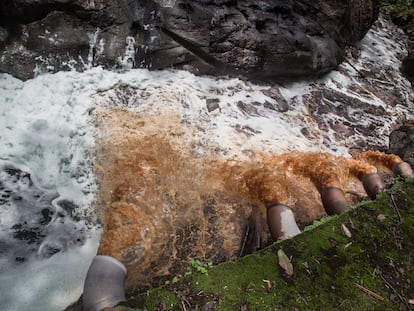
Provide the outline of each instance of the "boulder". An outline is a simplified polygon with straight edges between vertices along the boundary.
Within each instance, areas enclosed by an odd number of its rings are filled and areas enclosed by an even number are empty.
[[[343,48],[363,37],[377,17],[376,1],[344,1],[332,0],[270,1],[196,0],[192,1],[176,0],[139,1],[113,0],[9,0],[0,2],[0,71],[9,73],[25,80],[40,72],[73,69],[82,70],[99,64],[108,68],[136,67],[153,69],[180,68],[203,74],[239,74],[258,79],[272,78],[281,79],[320,75],[335,68],[343,59]]]
[[[404,124],[397,129],[391,132],[389,140],[389,152],[399,155],[404,161],[409,163],[414,168],[414,122],[412,121]]]

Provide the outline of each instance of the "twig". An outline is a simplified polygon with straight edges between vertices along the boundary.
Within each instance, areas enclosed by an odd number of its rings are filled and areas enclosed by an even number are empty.
[[[312,258],[317,264],[321,265],[320,261],[313,256],[312,257]]]
[[[191,307],[191,305],[187,299],[185,298],[186,297],[180,294],[179,296],[182,307],[182,311],[187,311],[185,304],[186,302],[188,306]]]
[[[407,304],[407,300],[403,298],[397,290],[383,277],[382,273],[379,273],[380,278],[381,278],[384,282],[398,297],[408,310],[410,310],[410,306]]]
[[[393,194],[390,195],[393,205],[393,207],[397,214],[399,219],[399,222],[401,225],[402,221],[401,215],[400,213],[394,199]]]
[[[385,301],[385,299],[381,296],[366,288],[361,285],[360,285],[356,283],[354,283],[355,286],[361,290],[366,293],[373,298],[374,298],[381,301]]]
[[[181,300],[181,304],[182,304],[183,311],[187,311],[183,300]]]

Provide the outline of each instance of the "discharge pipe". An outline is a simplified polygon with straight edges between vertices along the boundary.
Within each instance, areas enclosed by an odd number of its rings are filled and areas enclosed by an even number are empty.
[[[325,210],[328,215],[334,215],[343,213],[346,209],[347,208],[347,204],[345,199],[345,195],[342,189],[338,187],[330,186],[322,189],[321,194],[321,199]]]
[[[83,309],[86,311],[98,311],[106,308],[110,308],[115,306],[119,303],[126,300],[124,289],[124,284],[127,273],[126,267],[120,262],[113,257],[100,255],[95,256],[88,270],[84,286],[83,299]]]
[[[396,163],[392,166],[392,170],[395,175],[400,176],[404,178],[410,178],[414,177],[414,174],[412,169],[409,163],[405,162],[399,162],[401,163]]]
[[[361,180],[365,190],[368,196],[373,200],[376,198],[376,195],[384,190],[385,186],[381,176],[376,173],[373,173],[369,174],[363,175]]]
[[[288,206],[280,204],[276,204],[271,206],[267,208],[267,221],[271,235],[274,240],[284,240],[292,237],[297,235],[301,232],[297,225],[293,212]]]

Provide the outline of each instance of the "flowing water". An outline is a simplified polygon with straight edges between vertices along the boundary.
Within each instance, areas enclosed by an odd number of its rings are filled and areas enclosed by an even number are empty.
[[[5,74],[0,74],[0,309],[5,310],[60,310],[79,297],[88,266],[96,252],[111,255],[123,261],[129,268],[128,289],[140,289],[161,283],[173,275],[183,273],[190,257],[219,262],[239,256],[248,230],[255,230],[256,243],[247,243],[253,251],[270,240],[264,217],[266,205],[277,202],[291,206],[301,227],[325,215],[319,196],[320,187],[327,185],[339,186],[347,192],[346,201],[353,203],[365,195],[358,177],[377,169],[364,161],[350,159],[350,155],[369,149],[387,150],[389,132],[404,120],[413,118],[413,90],[397,69],[406,50],[400,33],[381,20],[367,35],[359,46],[349,49],[348,62],[323,78],[305,82],[284,84],[254,83],[236,78],[198,77],[183,71],[149,71],[141,69],[119,72],[93,68],[82,73],[70,72],[41,75],[24,83]],[[389,159],[374,160],[366,155],[377,166],[389,166]]]
[[[190,259],[197,258],[207,262],[217,263],[237,258],[242,253],[259,249],[271,241],[266,222],[266,207],[275,204],[285,204],[291,207],[301,228],[326,215],[319,193],[324,187],[338,187],[345,190],[347,203],[351,205],[366,196],[360,178],[365,175],[377,172],[376,166],[389,173],[392,164],[402,161],[397,157],[377,152],[361,153],[358,160],[320,152],[303,152],[293,151],[279,155],[265,153],[254,150],[255,158],[242,160],[220,156],[197,156],[198,146],[187,144],[184,135],[186,125],[181,125],[177,117],[142,118],[133,113],[122,110],[95,111],[101,135],[98,140],[97,175],[100,184],[99,205],[103,216],[104,230],[98,253],[115,257],[126,265],[128,270],[127,290],[143,290],[149,286],[160,285],[172,276],[183,275]],[[242,246],[246,239],[255,240],[256,244],[247,243],[248,250]],[[168,125],[166,130],[162,124]]]

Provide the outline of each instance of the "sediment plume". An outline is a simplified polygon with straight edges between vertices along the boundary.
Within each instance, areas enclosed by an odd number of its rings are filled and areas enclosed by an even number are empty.
[[[244,236],[250,220],[254,214],[256,234],[267,244],[272,241],[266,218],[267,208],[279,204],[287,205],[298,225],[298,230],[327,214],[322,204],[321,193],[326,189],[340,189],[341,194],[339,212],[367,195],[360,180],[365,175],[378,172],[376,167],[368,163],[374,158],[371,154],[352,159],[316,152],[291,152],[279,155],[262,153],[255,149],[255,158],[245,161],[229,158],[201,156],[194,151],[195,143],[191,142],[191,126],[180,124],[180,118],[173,115],[160,115],[143,118],[131,111],[116,109],[102,109],[94,112],[99,130],[97,175],[100,189],[97,204],[100,210],[104,230],[98,254],[114,257],[125,265],[128,270],[126,286],[128,292],[142,290],[151,286],[160,285],[172,275],[183,275],[191,257],[216,263],[237,258],[242,248]],[[383,160],[387,165],[393,161],[391,157],[374,153],[380,165]]]
[[[403,162],[401,158],[399,156],[392,154],[388,154],[382,153],[384,152],[369,150],[371,151],[361,152],[354,156],[354,159],[361,161],[363,161],[371,164],[375,166],[384,167],[384,166],[390,170],[392,170],[393,165],[399,163]]]
[[[359,179],[362,180],[363,176],[370,174],[377,173],[377,168],[374,166],[366,162],[360,160],[344,158],[340,158],[342,159],[339,159],[339,165],[342,165],[347,168],[350,174],[353,175]]]

